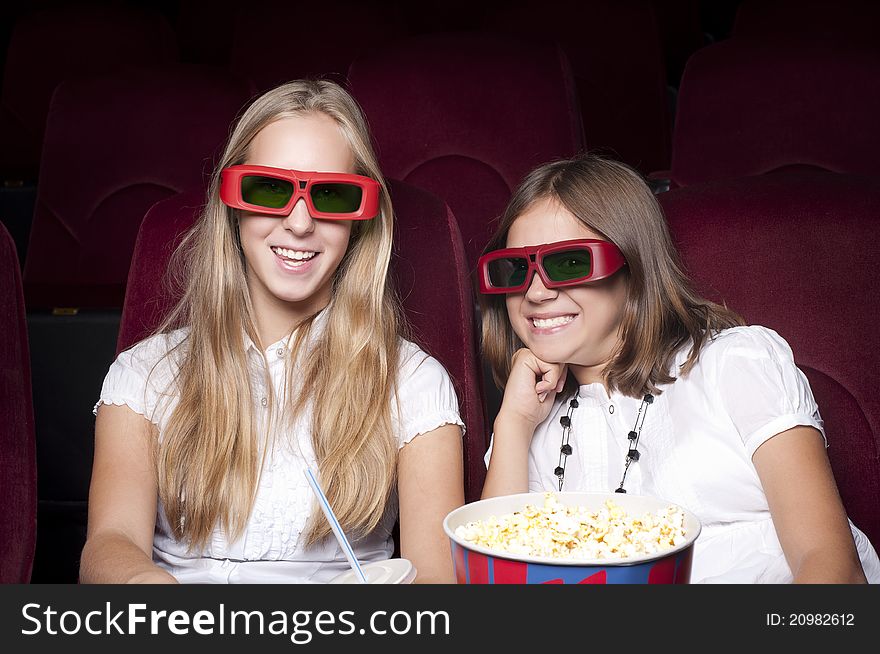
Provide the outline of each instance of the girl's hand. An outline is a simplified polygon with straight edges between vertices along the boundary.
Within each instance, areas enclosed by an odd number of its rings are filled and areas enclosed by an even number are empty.
[[[538,358],[529,349],[521,348],[514,354],[499,414],[511,419],[522,421],[533,429],[548,416],[557,393],[562,392],[567,376],[567,364],[548,363]]]

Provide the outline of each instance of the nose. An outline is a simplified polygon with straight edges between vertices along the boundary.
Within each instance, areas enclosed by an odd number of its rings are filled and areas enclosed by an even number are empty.
[[[558,296],[558,292],[556,289],[548,288],[545,286],[539,274],[535,271],[533,272],[531,281],[525,296],[528,301],[535,303],[539,303],[551,300]]]
[[[304,198],[299,198],[289,214],[282,219],[282,226],[286,229],[297,235],[304,235],[313,232],[315,227],[315,222],[310,214]]]

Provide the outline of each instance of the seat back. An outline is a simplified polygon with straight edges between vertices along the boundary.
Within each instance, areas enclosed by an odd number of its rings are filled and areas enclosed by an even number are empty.
[[[480,252],[493,231],[491,222],[499,216],[522,177],[535,166],[553,158],[570,156],[584,146],[581,122],[571,71],[562,51],[553,44],[527,42],[505,37],[463,33],[430,35],[389,44],[376,54],[356,60],[348,71],[352,91],[365,111],[375,140],[384,173],[432,192],[445,201],[454,212],[463,236],[468,265],[473,270]]]
[[[880,246],[876,238],[877,217],[880,213],[880,180],[840,174],[800,171],[729,180],[669,191],[659,197],[687,269],[706,297],[724,303],[741,313],[748,323],[760,324],[776,330],[790,343],[797,364],[809,379],[824,422],[829,445],[828,453],[843,501],[851,518],[875,543],[880,543],[880,374],[880,356],[875,345],[880,333],[880,306],[874,301],[880,270]]]
[[[733,38],[699,50],[689,60],[680,86],[673,140],[671,174],[673,182],[681,187],[713,180],[760,174],[792,166],[810,167],[836,172],[877,174],[876,153],[880,147],[880,131],[876,127],[876,116],[880,114],[880,50],[863,47],[835,47],[803,41],[770,42]]]
[[[251,94],[250,86],[219,70],[183,65],[171,67],[133,70],[106,76],[69,79],[57,87],[48,120],[35,213],[24,274],[25,290],[29,308],[41,306],[120,307],[124,296],[124,287],[134,242],[142,216],[156,202],[202,182],[211,172],[214,157],[227,137],[230,123]]]
[[[448,208],[435,196],[404,183],[394,181],[389,184],[396,217],[395,249],[392,264],[392,272],[417,343],[444,365],[453,381],[458,394],[461,417],[467,428],[464,444],[466,494],[469,500],[479,499],[485,474],[485,466],[482,458],[488,446],[477,356],[470,280],[465,271],[465,258],[457,223]],[[203,192],[188,192],[156,204],[145,217],[140,230],[131,267],[118,344],[119,351],[131,346],[154,330],[179,296],[179,290],[162,281],[169,258],[181,237],[196,219],[204,201]]]
[[[0,492],[5,506],[0,529],[0,583],[26,583],[30,581],[34,558],[36,537],[36,505],[37,501],[35,437],[30,374],[30,362],[21,278],[14,243],[7,230],[0,223],[0,328],[4,336],[0,339]]]
[[[129,66],[167,64],[177,59],[177,48],[172,28],[161,14],[143,8],[119,6],[72,5],[45,9],[21,16],[13,28],[6,59],[0,108],[0,171],[5,178],[35,179],[39,163],[45,125],[52,94],[56,86],[67,77],[107,73]]]

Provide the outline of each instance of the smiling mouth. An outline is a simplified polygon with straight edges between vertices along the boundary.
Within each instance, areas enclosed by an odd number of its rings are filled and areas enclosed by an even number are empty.
[[[291,250],[284,248],[274,246],[270,248],[274,254],[284,261],[286,263],[294,265],[303,263],[311,260],[316,257],[319,253],[314,251],[305,251]]]
[[[546,329],[563,326],[569,324],[574,321],[577,316],[573,313],[568,315],[560,316],[546,319],[534,318],[529,318],[529,320],[536,329]]]

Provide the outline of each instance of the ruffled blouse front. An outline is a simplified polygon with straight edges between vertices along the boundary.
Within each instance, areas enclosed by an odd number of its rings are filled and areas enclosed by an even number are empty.
[[[825,437],[821,416],[805,376],[795,365],[789,345],[773,330],[755,326],[726,329],[704,346],[697,364],[688,375],[666,386],[647,408],[638,444],[640,459],[630,465],[625,484],[627,493],[651,495],[676,503],[695,513],[704,527],[695,545],[692,582],[786,583],[792,580],[752,457],[760,445],[780,432],[799,425],[813,426]],[[573,452],[566,460],[563,491],[613,492],[620,484],[629,447],[628,432],[634,429],[641,401],[615,392],[609,396],[601,382],[579,387],[577,408],[572,412],[570,440]],[[529,483],[531,491],[558,490],[557,468],[562,435],[560,420],[568,411],[567,402],[558,398],[547,419],[535,431],[529,454]],[[869,582],[880,582],[880,563],[868,538],[850,522],[856,546]],[[686,348],[676,356],[675,370],[687,359]]]
[[[243,535],[234,541],[218,526],[204,550],[193,552],[175,539],[160,501],[154,538],[153,560],[183,582],[212,583],[220,582],[263,583],[325,582],[349,567],[342,552],[332,535],[309,547],[304,544],[304,530],[315,506],[314,496],[305,475],[305,467],[318,468],[311,440],[311,420],[302,415],[289,432],[282,435],[267,453],[252,512]],[[101,404],[125,405],[157,425],[160,441],[178,400],[173,387],[178,355],[164,356],[187,336],[186,329],[148,338],[118,356],[105,378],[95,413]],[[457,398],[450,379],[442,365],[411,342],[402,340],[398,380],[398,399],[391,408],[399,448],[417,436],[449,423],[465,427],[459,416]],[[258,429],[267,426],[269,408],[268,393],[273,393],[276,407],[281,404],[287,354],[286,338],[268,347],[263,353],[246,338]],[[389,502],[380,525],[370,534],[351,543],[359,559],[364,562],[389,558],[394,550],[391,533],[398,511],[396,493]],[[267,362],[271,388],[265,387],[263,356]],[[314,322],[313,339],[324,322],[322,313]]]

